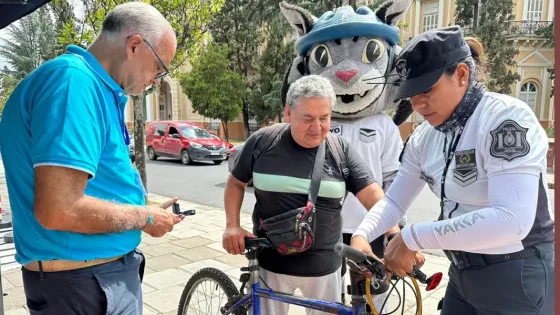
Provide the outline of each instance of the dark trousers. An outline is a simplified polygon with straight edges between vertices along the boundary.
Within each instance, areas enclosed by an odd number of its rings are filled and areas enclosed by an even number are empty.
[[[30,314],[51,315],[71,314],[86,315],[111,315],[116,314],[141,315],[143,306],[141,284],[143,276],[145,261],[144,256],[138,249],[127,254],[119,260],[91,267],[74,270],[58,272],[35,272],[22,268],[23,281],[27,304]]]
[[[451,264],[449,271],[449,280],[443,302],[441,315],[554,315],[554,251],[535,256],[481,267],[473,267],[461,270]]]

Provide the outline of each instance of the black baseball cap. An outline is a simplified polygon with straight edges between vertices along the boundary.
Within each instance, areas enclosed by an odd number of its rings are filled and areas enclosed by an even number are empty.
[[[446,67],[471,55],[470,49],[463,36],[463,32],[460,26],[455,25],[442,28],[434,29],[425,32],[413,38],[401,51],[395,64],[396,72],[402,78],[393,102],[397,102],[401,99],[413,96],[424,92],[431,88],[441,77]]]

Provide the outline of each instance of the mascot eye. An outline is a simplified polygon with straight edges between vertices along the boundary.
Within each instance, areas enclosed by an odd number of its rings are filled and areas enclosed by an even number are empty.
[[[362,62],[367,63],[372,63],[378,60],[383,56],[384,52],[384,46],[379,40],[375,39],[371,39],[369,40],[368,40],[364,48],[362,56]]]
[[[314,48],[311,54],[312,60],[318,65],[322,67],[328,67],[332,66],[332,60],[327,46],[325,45],[319,45]]]

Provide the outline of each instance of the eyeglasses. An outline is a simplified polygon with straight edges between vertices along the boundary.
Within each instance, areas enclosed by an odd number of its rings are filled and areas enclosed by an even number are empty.
[[[159,62],[161,66],[164,70],[163,72],[157,73],[154,79],[157,79],[155,80],[165,77],[168,73],[169,75],[169,71],[168,69],[163,62],[152,46],[147,40],[143,38],[143,40],[152,51]]]
[[[162,78],[168,74],[169,72],[168,68],[165,65],[150,43],[147,40],[143,39],[143,40],[148,46],[152,51],[160,63],[164,71],[157,74],[156,73],[155,79],[159,79]]]

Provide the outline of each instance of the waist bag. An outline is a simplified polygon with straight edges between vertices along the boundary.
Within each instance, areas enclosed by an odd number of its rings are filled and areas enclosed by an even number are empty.
[[[260,219],[260,229],[264,230],[267,237],[274,246],[279,254],[284,255],[291,255],[301,253],[306,251],[312,246],[314,241],[315,227],[316,204],[325,156],[325,142],[324,140],[318,148],[312,173],[310,186],[308,194],[308,200],[307,205],[269,218],[265,220]]]

